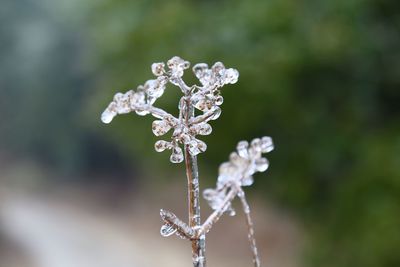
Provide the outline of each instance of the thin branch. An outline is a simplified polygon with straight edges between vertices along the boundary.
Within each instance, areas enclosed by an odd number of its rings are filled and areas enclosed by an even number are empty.
[[[190,125],[197,124],[203,122],[207,122],[217,113],[222,111],[218,108],[216,108],[216,109],[208,111],[201,115],[195,117],[190,121]]]
[[[228,208],[231,203],[232,200],[234,199],[238,192],[236,188],[231,188],[231,189],[226,196],[223,201],[220,207],[213,212],[196,232],[196,236],[199,236],[208,233],[211,229],[214,224],[218,221],[223,214]]]
[[[237,186],[238,194],[237,194],[241,201],[246,219],[246,221],[248,229],[248,239],[250,243],[250,247],[253,255],[253,262],[255,267],[259,267],[261,266],[255,239],[253,223],[250,214],[250,208],[248,204],[246,199],[245,194],[241,187]]]
[[[144,105],[136,105],[134,110],[144,111],[148,111],[150,113],[155,117],[159,119],[162,119],[166,117],[171,118],[174,123],[178,123],[178,118],[177,120],[174,116],[167,112],[162,109],[155,107],[151,105],[146,104]]]
[[[194,230],[185,223],[179,219],[176,215],[171,212],[161,209],[160,211],[160,215],[163,221],[169,225],[171,225],[180,235],[180,236],[184,237],[188,239],[191,239],[195,237],[195,233]]]

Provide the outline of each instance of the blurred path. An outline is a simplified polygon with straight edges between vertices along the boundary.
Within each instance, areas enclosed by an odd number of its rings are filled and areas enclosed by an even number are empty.
[[[1,198],[0,211],[0,225],[4,233],[18,244],[35,264],[22,267],[152,267],[157,266],[186,267],[191,265],[191,254],[188,244],[175,237],[163,238],[158,234],[161,223],[158,217],[158,210],[150,203],[139,203],[142,210],[129,211],[125,209],[124,214],[134,214],[135,216],[125,217],[117,212],[103,209],[98,210],[79,204],[84,202],[78,199],[75,204],[68,203],[58,198],[36,196],[32,197],[19,194],[3,194]],[[257,203],[258,209],[254,211],[256,226],[256,233],[264,267],[298,267],[299,241],[300,237],[297,227],[290,218],[280,216]],[[207,251],[209,266],[228,267],[252,266],[246,235],[244,221],[239,212],[238,216],[233,218],[226,217],[208,234],[208,247]]]
[[[170,261],[169,266],[188,266],[178,261],[171,262],[171,259],[182,259],[180,253],[184,252],[170,246],[165,248],[161,251],[157,249],[157,255],[155,259],[153,244],[149,242],[144,245],[141,241],[145,237],[139,235],[140,229],[131,229],[106,216],[96,216],[61,206],[59,207],[53,203],[44,202],[37,199],[21,198],[4,198],[1,207],[1,222],[3,229],[11,239],[15,240],[28,254],[32,260],[37,264],[32,267],[138,267],[155,266],[165,259]]]

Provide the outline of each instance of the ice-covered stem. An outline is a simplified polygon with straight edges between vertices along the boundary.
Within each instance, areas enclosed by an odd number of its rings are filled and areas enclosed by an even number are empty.
[[[253,257],[253,262],[255,267],[260,267],[260,259],[259,257],[254,234],[254,228],[251,216],[250,215],[250,208],[248,204],[246,199],[245,194],[241,187],[237,187],[238,192],[237,194],[241,201],[243,210],[245,215],[247,227],[248,229],[248,239],[250,243],[251,253],[252,251]]]
[[[220,205],[220,207],[213,212],[198,230],[196,233],[196,236],[200,236],[209,232],[214,224],[215,224],[226,211],[230,206],[232,201],[236,196],[238,192],[236,188],[231,188],[231,189],[224,199]]]
[[[178,218],[177,219],[176,215],[171,212],[161,209],[160,211],[160,215],[165,224],[170,228],[171,228],[171,234],[173,233],[172,231],[176,231],[178,235],[182,237],[187,239],[191,239],[195,238],[195,231],[189,226]]]
[[[199,178],[197,160],[197,156],[190,153],[190,149],[189,144],[186,144],[184,149],[185,153],[185,163],[187,180],[188,188],[188,204],[189,226],[194,229],[200,226],[201,222],[200,211],[200,207]],[[205,250],[205,235],[200,235],[192,240],[192,258],[194,267],[206,267]],[[187,126],[194,116],[194,109],[189,96],[185,100],[184,119]]]

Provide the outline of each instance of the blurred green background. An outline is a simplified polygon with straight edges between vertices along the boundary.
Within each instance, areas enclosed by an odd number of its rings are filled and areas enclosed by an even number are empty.
[[[301,258],[301,266],[400,267],[400,113],[400,2],[395,0],[347,0],[325,1],[297,0],[200,1],[80,0],[67,1],[33,0],[4,0],[0,9],[0,153],[4,166],[29,161],[52,174],[18,176],[16,180],[6,182],[35,187],[60,186],[69,184],[91,186],[106,185],[126,194],[148,189],[155,182],[159,191],[172,179],[184,179],[183,165],[169,165],[167,153],[154,153],[153,144],[158,139],[151,134],[152,118],[127,115],[117,117],[110,126],[101,124],[99,116],[116,92],[129,90],[151,78],[150,65],[177,55],[193,63],[222,61],[227,67],[237,68],[240,73],[239,83],[222,88],[224,100],[222,117],[212,123],[213,134],[202,139],[208,144],[208,151],[200,156],[200,168],[204,186],[213,186],[218,165],[225,160],[238,141],[265,135],[273,137],[276,149],[268,157],[271,165],[267,173],[257,175],[254,186],[248,189],[250,195],[257,195],[295,216],[304,227],[308,241]],[[179,92],[171,86],[157,104],[175,113]],[[185,77],[190,84],[196,81],[189,72]]]

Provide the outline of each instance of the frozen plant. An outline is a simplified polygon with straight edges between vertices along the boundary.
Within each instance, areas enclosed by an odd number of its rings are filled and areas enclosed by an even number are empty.
[[[229,160],[220,166],[218,180],[216,188],[204,190],[203,196],[214,211],[202,224],[200,217],[200,193],[197,160],[197,155],[206,151],[207,145],[196,136],[211,134],[212,128],[209,122],[218,118],[222,112],[219,106],[223,103],[223,98],[220,93],[220,88],[227,84],[235,84],[238,80],[239,74],[237,70],[232,68],[227,68],[220,62],[215,63],[211,68],[205,63],[195,64],[192,69],[201,84],[189,86],[182,79],[185,70],[190,67],[190,63],[176,56],[165,63],[161,62],[152,64],[151,69],[156,78],[147,81],[138,87],[136,91],[130,90],[125,93],[117,93],[102,115],[101,120],[105,123],[110,123],[117,114],[123,114],[135,111],[139,116],[150,114],[157,118],[152,124],[152,131],[157,136],[162,136],[171,131],[173,136],[168,140],[158,140],[155,144],[155,151],[160,152],[171,149],[170,161],[175,164],[185,161],[186,173],[188,185],[188,208],[189,220],[188,225],[171,212],[164,210],[159,211],[163,222],[160,232],[162,236],[176,235],[191,242],[193,266],[198,267],[206,267],[205,246],[205,236],[224,213],[235,214],[232,205],[233,199],[237,196],[240,200],[245,214],[254,265],[258,267],[260,263],[255,240],[252,220],[250,216],[250,209],[245,197],[242,187],[251,185],[253,181],[253,173],[266,171],[269,164],[266,158],[262,158],[262,153],[270,152],[273,148],[272,138],[268,137],[254,139],[250,144],[245,141],[238,142],[237,151],[232,153]],[[155,101],[162,96],[169,82],[180,89],[183,95],[178,103],[179,113],[176,117],[161,109],[154,106]],[[195,109],[200,111],[200,115],[195,115]]]

